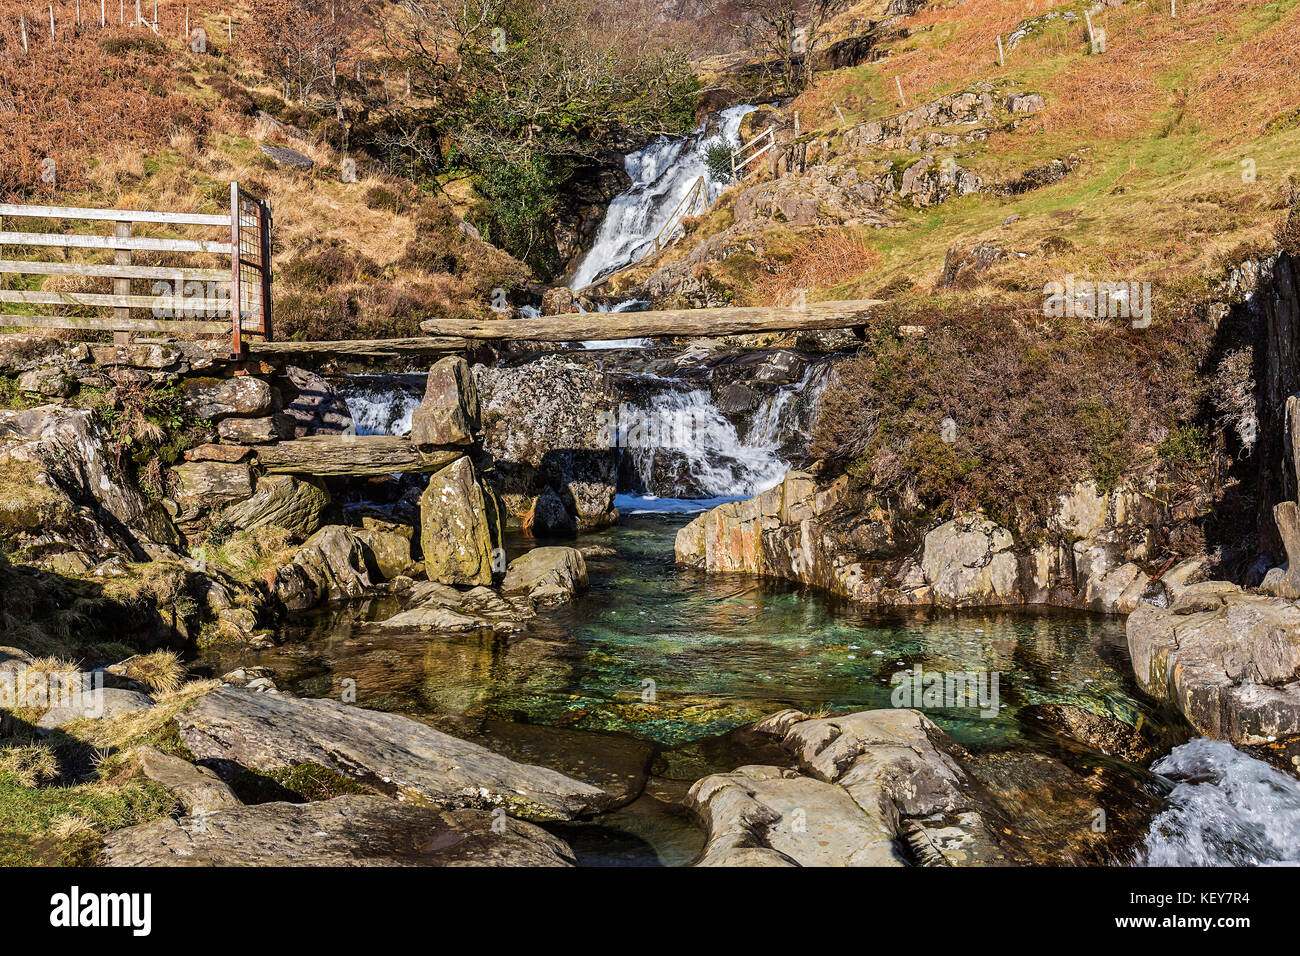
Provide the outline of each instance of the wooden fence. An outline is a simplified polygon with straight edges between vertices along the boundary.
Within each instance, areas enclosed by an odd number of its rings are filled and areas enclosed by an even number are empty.
[[[113,251],[113,262],[95,263],[0,258],[0,274],[63,276],[112,280],[112,293],[57,292],[0,289],[0,303],[113,310],[111,315],[23,314],[0,313],[0,327],[68,329],[113,332],[115,343],[129,343],[134,333],[193,334],[230,334],[232,354],[242,354],[244,334],[252,333],[271,341],[271,217],[268,203],[231,182],[229,215],[0,204],[0,217],[114,223],[112,235],[50,232],[0,231],[0,246]],[[230,239],[160,238],[132,235],[135,223],[224,230]],[[133,252],[155,252],[173,260],[183,253],[229,258],[229,268],[204,268],[188,265],[143,265],[133,261]],[[150,295],[133,294],[132,280],[153,280]],[[132,310],[150,310],[149,318],[132,316]]]

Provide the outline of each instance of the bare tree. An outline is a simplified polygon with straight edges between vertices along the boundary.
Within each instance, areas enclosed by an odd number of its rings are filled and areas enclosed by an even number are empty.
[[[777,64],[785,90],[790,95],[796,95],[812,83],[814,56],[825,43],[829,22],[850,5],[849,0],[712,0],[711,8],[717,16],[723,18],[745,38],[755,53],[768,55]]]

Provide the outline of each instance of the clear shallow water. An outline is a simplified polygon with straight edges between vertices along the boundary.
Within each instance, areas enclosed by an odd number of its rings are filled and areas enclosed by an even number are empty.
[[[1070,704],[1134,725],[1140,716],[1148,727],[1161,727],[1166,719],[1137,694],[1128,671],[1121,621],[1060,612],[998,612],[873,614],[806,591],[744,577],[706,575],[673,565],[672,541],[686,514],[630,515],[621,526],[583,538],[582,543],[613,546],[616,555],[589,559],[592,590],[570,606],[543,617],[523,636],[384,634],[357,631],[354,622],[393,614],[392,601],[337,608],[286,627],[279,649],[223,653],[219,667],[262,662],[274,668],[281,686],[305,696],[333,694],[343,678],[357,680],[358,704],[425,715],[466,716],[596,731],[619,731],[666,747],[727,731],[784,707],[819,709],[890,707],[897,675],[912,671],[999,672],[997,715],[984,718],[975,708],[934,708],[926,712],[951,735],[973,749],[1019,747],[1042,735],[1020,711],[1035,704]]]

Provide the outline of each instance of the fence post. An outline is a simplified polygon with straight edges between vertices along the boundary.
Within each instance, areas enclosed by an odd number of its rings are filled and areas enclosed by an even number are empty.
[[[265,342],[273,341],[272,310],[272,286],[271,241],[272,219],[269,205],[264,199],[259,205],[259,213],[261,248],[260,256],[261,266],[261,290],[262,332]]]
[[[230,182],[231,208],[232,277],[230,295],[230,310],[232,318],[232,355],[239,356],[243,353],[242,338],[241,293],[240,283],[241,273],[240,197],[238,182]]]
[[[114,330],[113,340],[115,345],[129,345],[132,340],[132,334],[126,326],[130,318],[130,307],[114,307],[114,318],[118,325]],[[113,278],[113,294],[118,295],[131,295],[131,279],[127,276]],[[129,238],[132,233],[132,223],[128,221],[120,221],[116,223],[114,235],[119,238]],[[118,249],[115,254],[114,264],[128,266],[132,264],[132,254],[130,249]]]
[[[22,43],[24,54],[29,53],[27,34],[24,15],[20,13],[20,27]]]

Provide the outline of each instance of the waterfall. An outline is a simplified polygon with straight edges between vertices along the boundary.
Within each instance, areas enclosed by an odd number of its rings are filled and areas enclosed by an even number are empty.
[[[799,383],[781,388],[765,399],[756,412],[748,430],[746,441],[750,444],[778,449],[788,444],[792,436],[806,437],[810,432],[820,397],[830,382],[833,366],[828,362],[810,364]]]
[[[350,375],[338,387],[351,413],[358,435],[405,435],[411,431],[413,411],[420,405],[423,389],[421,385],[404,382],[389,376]]]
[[[569,283],[572,288],[581,289],[614,270],[637,261],[652,250],[655,238],[699,177],[705,177],[707,201],[711,203],[727,185],[714,180],[708,173],[706,158],[709,147],[722,141],[734,147],[740,146],[739,129],[743,116],[757,107],[742,105],[723,110],[718,115],[718,132],[709,132],[710,124],[706,122],[690,136],[679,140],[663,139],[625,157],[625,169],[634,185],[611,202],[591,247],[578,265]]]
[[[1154,764],[1151,769],[1176,781],[1167,806],[1153,821],[1139,861],[1152,866],[1235,866],[1269,864],[1300,864],[1300,781],[1219,741],[1197,739],[1178,747]]]

